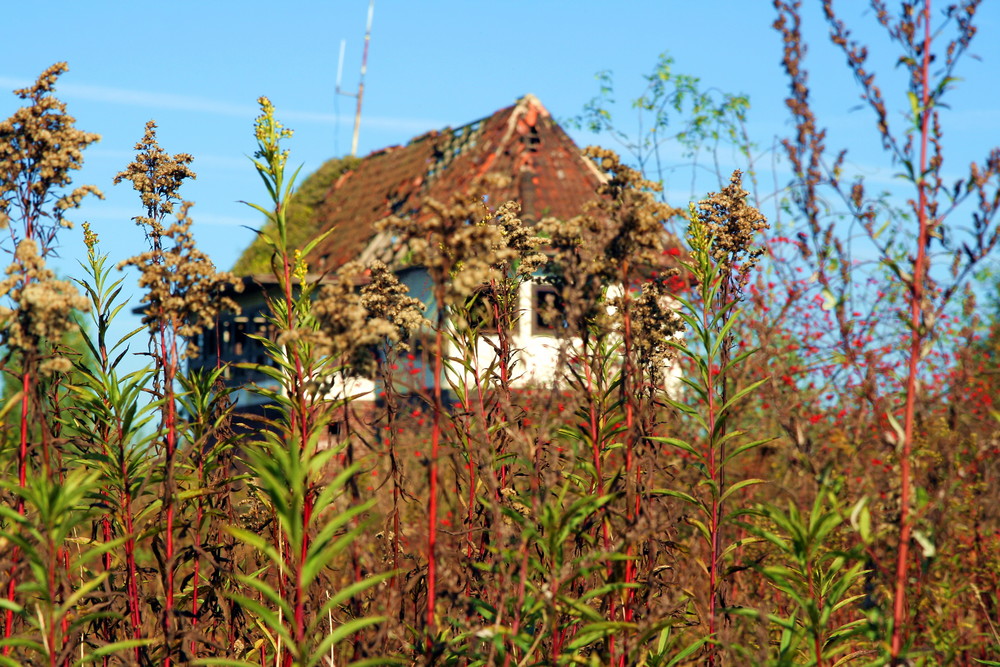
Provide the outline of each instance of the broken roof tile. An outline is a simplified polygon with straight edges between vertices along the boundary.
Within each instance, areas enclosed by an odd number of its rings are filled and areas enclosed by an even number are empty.
[[[323,230],[335,229],[312,253],[313,265],[322,270],[332,269],[359,255],[375,235],[375,223],[391,215],[406,217],[415,214],[426,196],[442,201],[471,191],[475,183],[487,175],[505,175],[507,184],[488,193],[493,204],[513,199],[521,203],[523,220],[534,221],[547,216],[567,220],[583,212],[584,204],[594,198],[602,176],[534,95],[525,95],[513,105],[461,127],[435,130],[419,135],[404,146],[395,146],[373,152],[333,185],[317,211]]]

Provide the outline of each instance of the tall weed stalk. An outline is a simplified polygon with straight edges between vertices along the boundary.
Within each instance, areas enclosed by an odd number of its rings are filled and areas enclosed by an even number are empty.
[[[726,189],[691,207],[688,240],[691,250],[691,260],[687,267],[699,285],[694,299],[675,297],[681,308],[679,314],[687,326],[690,340],[671,342],[693,369],[692,377],[682,377],[689,402],[668,397],[667,402],[693,423],[700,432],[701,442],[692,443],[675,437],[651,436],[651,440],[672,445],[685,454],[694,465],[698,482],[695,493],[674,489],[663,489],[660,493],[680,499],[689,505],[696,515],[688,520],[707,547],[706,558],[700,562],[708,579],[703,598],[704,618],[710,642],[707,658],[709,666],[718,661],[719,615],[725,605],[721,587],[726,574],[725,563],[746,540],[728,541],[725,531],[747,508],[740,507],[727,511],[726,504],[737,500],[739,491],[766,481],[758,478],[747,478],[732,482],[727,478],[727,469],[736,458],[770,440],[766,439],[745,439],[742,431],[731,429],[728,423],[737,406],[766,382],[762,379],[732,392],[728,376],[754,353],[752,349],[735,354],[735,328],[740,319],[739,303],[750,271],[761,252],[753,246],[755,234],[766,226],[763,217],[746,203],[738,171]]]
[[[899,539],[886,556],[895,562],[889,586],[892,590],[892,621],[888,637],[892,661],[905,661],[920,623],[912,611],[920,598],[912,584],[914,541],[922,543],[921,553],[926,553],[931,527],[915,509],[927,492],[914,464],[921,451],[920,405],[927,397],[927,377],[935,375],[928,360],[942,335],[942,323],[954,298],[962,292],[974,270],[1000,242],[995,220],[1000,204],[996,180],[1000,174],[1000,152],[994,147],[981,163],[971,162],[965,175],[951,183],[945,183],[944,98],[957,82],[955,68],[969,49],[977,30],[975,21],[980,2],[973,0],[946,6],[936,26],[932,0],[908,4],[896,15],[881,3],[874,3],[875,18],[899,53],[898,64],[908,73],[900,97],[904,100],[905,120],[901,127],[868,60],[868,48],[856,40],[831,1],[822,4],[832,43],[841,50],[875,122],[882,147],[912,189],[905,216],[869,193],[862,178],[845,179],[846,150],[827,163],[824,130],[820,128],[810,102],[801,31],[800,2],[774,1],[779,16],[774,25],[785,41],[784,66],[793,87],[788,103],[796,123],[797,135],[783,144],[794,171],[793,199],[805,222],[802,251],[812,261],[839,326],[846,365],[866,377],[867,397],[876,413],[876,428],[898,464],[898,479],[891,489],[899,504],[894,520]],[[822,221],[822,201],[827,191],[865,232],[866,242],[877,249],[886,283],[902,292],[905,343],[887,350],[900,360],[902,383],[888,383],[872,371],[874,354],[852,342],[852,305],[859,285],[846,274],[850,249],[834,235],[833,223]],[[946,223],[970,209],[970,223],[959,226]],[[842,285],[838,289],[831,278],[831,267],[840,267]]]
[[[58,231],[72,225],[65,215],[79,206],[86,194],[102,195],[96,187],[83,186],[67,191],[72,181],[70,174],[82,164],[82,151],[100,137],[77,129],[65,106],[53,93],[58,77],[68,69],[66,63],[57,63],[42,73],[33,85],[14,92],[26,103],[0,125],[0,222],[6,223],[13,245],[13,261],[0,284],[0,295],[10,302],[0,310],[0,329],[6,353],[2,370],[16,380],[19,391],[8,399],[3,413],[17,409],[16,475],[18,490],[13,497],[19,519],[9,518],[23,525],[28,481],[45,478],[45,485],[55,484],[62,474],[61,448],[56,440],[57,420],[53,418],[62,392],[57,377],[71,369],[71,363],[57,346],[75,329],[70,312],[89,306],[69,282],[57,280],[53,271],[46,266],[46,259],[56,251]],[[13,640],[16,610],[24,607],[17,602],[18,572],[21,567],[22,545],[14,544],[7,563],[3,639]],[[0,652],[8,657],[13,644],[7,643]],[[50,657],[62,647],[49,646]],[[55,562],[60,554],[47,554]],[[69,555],[61,553],[64,562]]]
[[[329,357],[317,352],[317,321],[311,312],[312,285],[307,284],[302,256],[312,248],[289,248],[286,209],[295,177],[286,180],[285,165],[288,155],[279,142],[292,134],[275,119],[272,103],[261,97],[261,113],[256,124],[258,147],[253,161],[273,200],[270,208],[251,205],[267,215],[277,233],[265,239],[273,253],[272,260],[281,295],[269,301],[271,322],[280,333],[276,341],[260,337],[273,365],[254,367],[275,381],[277,389],[257,389],[278,407],[279,417],[268,422],[260,437],[244,442],[243,458],[248,468],[252,493],[262,502],[273,519],[272,540],[238,526],[228,527],[233,536],[251,548],[258,566],[238,576],[246,591],[257,594],[235,593],[231,598],[254,616],[267,641],[260,644],[260,665],[272,662],[288,667],[336,663],[356,655],[360,647],[343,651],[337,646],[363,629],[385,620],[375,615],[341,619],[334,628],[332,618],[347,613],[347,602],[393,575],[391,571],[349,582],[330,575],[337,560],[350,550],[351,543],[364,530],[374,501],[354,502],[346,490],[359,467],[347,467],[331,477],[329,473],[339,449],[325,441],[330,418],[339,405],[316,392],[334,373]],[[312,604],[322,588],[327,594],[321,605]],[[227,660],[225,664],[251,664]]]

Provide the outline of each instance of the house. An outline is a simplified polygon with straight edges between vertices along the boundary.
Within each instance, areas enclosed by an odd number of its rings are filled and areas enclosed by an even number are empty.
[[[417,215],[425,198],[447,201],[454,195],[467,193],[483,178],[496,174],[504,184],[491,190],[491,204],[515,199],[521,205],[520,219],[530,225],[545,217],[565,221],[580,215],[605,177],[590,158],[586,157],[535,96],[526,95],[512,105],[464,126],[431,131],[416,137],[405,145],[380,149],[353,164],[335,179],[312,209],[316,231],[334,230],[308,257],[310,269],[320,274],[331,271],[350,260],[383,258],[392,241],[377,230],[376,223],[391,216],[402,218]],[[223,316],[216,331],[204,334],[199,342],[202,352],[193,365],[214,365],[219,360],[264,361],[263,347],[245,335],[249,333],[268,335],[261,292],[274,286],[273,280],[263,276],[246,276],[241,316]],[[552,382],[557,368],[558,351],[554,332],[539,314],[553,288],[535,282],[523,285],[519,298],[522,315],[512,339],[520,352],[520,373],[513,383],[522,385]],[[399,267],[398,276],[409,287],[410,295],[433,307],[430,279],[420,267]],[[375,388],[370,380],[358,379],[347,388],[350,394],[366,394]],[[230,379],[235,384],[262,378],[250,371],[239,368]],[[480,357],[487,360],[492,352],[485,342]]]

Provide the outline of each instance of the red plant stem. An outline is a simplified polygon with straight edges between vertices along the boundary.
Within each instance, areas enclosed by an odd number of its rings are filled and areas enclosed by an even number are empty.
[[[603,446],[596,402],[594,398],[594,378],[592,369],[589,362],[585,362],[584,368],[587,384],[589,407],[589,435],[591,440],[596,479],[595,483],[598,496],[603,496],[605,491],[603,476],[601,454]],[[602,520],[601,526],[603,546],[607,551],[610,547],[610,535],[607,520]],[[611,563],[609,562],[607,571],[611,572]],[[612,602],[612,610],[615,607]]]
[[[68,550],[60,546],[57,550],[57,561],[62,570],[67,573],[67,583],[71,590],[74,585]],[[62,646],[65,647],[69,642],[69,635],[70,627],[68,614],[64,613],[60,617],[60,623],[62,631]],[[63,667],[70,667],[69,654],[64,654],[63,663]],[[103,658],[103,664],[108,664],[108,655]]]
[[[125,541],[127,568],[127,587],[129,610],[133,625],[133,639],[141,639],[141,613],[139,605],[139,596],[137,582],[137,569],[135,557],[135,540],[131,537]],[[130,510],[126,516],[126,528],[131,536],[134,527]],[[137,646],[134,650],[137,660],[141,649]]]
[[[632,359],[632,324],[631,320],[629,266],[628,259],[624,259],[622,267],[622,289],[623,343],[624,361],[621,388],[624,397],[626,429],[625,479],[627,485],[634,463],[634,429],[636,392],[631,382],[635,374],[635,370]],[[635,581],[634,547],[630,543],[626,547],[626,555],[624,580],[627,585]],[[629,525],[636,519],[639,507],[639,479],[637,474],[636,479],[634,506],[630,505],[626,493],[626,517]],[[624,610],[624,621],[631,622],[634,616],[633,606],[635,591],[631,587],[625,590]],[[619,657],[619,667],[624,667],[625,653]]]
[[[900,532],[895,581],[895,595],[893,609],[893,630],[891,642],[891,657],[895,662],[901,653],[904,639],[904,623],[906,616],[906,589],[911,531],[910,510],[911,455],[914,432],[918,371],[924,336],[922,328],[924,282],[927,270],[926,248],[929,236],[928,202],[926,177],[928,157],[929,125],[931,116],[930,97],[931,0],[925,0],[923,7],[924,39],[922,52],[921,81],[920,169],[917,182],[918,196],[917,216],[919,228],[917,253],[909,296],[910,304],[910,343],[904,424],[904,436],[900,461]]]
[[[105,543],[110,542],[113,534],[111,522],[108,514],[104,514],[101,518],[101,522],[102,536]],[[111,458],[108,450],[107,443],[110,438],[107,429],[103,429],[100,435],[102,444],[103,455],[109,459]],[[102,561],[105,571],[111,572],[112,562],[111,552],[106,552],[102,557]],[[101,495],[105,497],[111,497],[106,489],[101,489]]]
[[[20,556],[19,550],[16,546],[12,553],[12,559],[14,563],[10,570],[7,594],[7,598],[12,604],[15,598],[16,580],[15,578],[16,564]],[[9,639],[12,633],[13,615],[13,608],[7,608],[5,615],[5,620],[4,639]],[[2,655],[7,656],[11,653],[12,645],[5,645],[2,650]]]
[[[520,575],[518,585],[518,594],[511,636],[516,637],[519,631],[522,620],[522,613],[526,592],[526,582],[528,578],[529,554],[528,541],[522,540],[521,545],[521,552]],[[535,448],[534,464],[531,475],[531,492],[532,514],[537,516],[539,510],[538,503],[540,485],[539,472],[538,448]],[[508,666],[516,649],[516,644],[506,654],[504,665]],[[553,596],[558,589],[558,582],[550,587]],[[553,580],[557,578],[557,573],[553,572]],[[559,655],[558,650],[554,649],[554,655]],[[556,623],[555,617],[552,624]]]
[[[298,420],[296,425],[299,430],[301,446],[305,448],[309,439],[309,422],[304,391],[305,373],[300,355],[297,346],[293,345],[291,349],[296,372],[293,381],[293,387],[298,409],[297,414],[293,416]],[[284,285],[287,325],[290,329],[295,328],[293,307],[294,299],[292,284],[292,268],[286,253],[283,259]]]
[[[467,563],[471,565],[472,561],[474,546],[472,536],[474,515],[475,499],[476,478],[475,473],[475,463],[472,448],[468,447],[469,484],[467,508],[467,518],[466,553]],[[467,598],[471,598],[472,592],[471,588],[472,576],[466,578],[465,594]],[[482,409],[481,397],[480,396],[480,412]]]
[[[589,435],[591,439],[596,478],[595,483],[598,496],[604,496],[604,484],[601,460],[601,452],[603,446],[595,396],[594,373],[589,359],[584,359],[584,370],[587,388],[589,419]],[[606,515],[601,522],[602,543],[606,551],[610,550],[610,531]],[[609,620],[614,621],[617,616],[617,606],[613,595],[611,594],[609,604]],[[616,656],[615,644],[615,636],[611,635],[608,642],[610,659],[613,664]],[[613,563],[609,560],[606,565],[606,572],[609,580],[613,574]]]
[[[292,636],[300,646],[305,641],[305,596],[306,592],[303,588],[301,573],[309,546],[308,531],[311,519],[311,491],[307,486],[303,500],[302,527],[302,542],[298,556],[290,569],[294,576],[294,614]],[[309,441],[310,417],[306,399],[305,386],[306,374],[297,345],[292,345],[291,350],[295,368],[295,374],[293,378],[293,392],[295,399],[295,414],[291,416],[291,427],[299,430],[300,456],[304,455]],[[286,310],[287,325],[290,329],[295,328],[295,322],[293,306],[294,298],[292,283],[292,267],[286,252],[283,259],[284,294]],[[284,664],[290,666],[293,659],[292,650],[286,649]],[[296,558],[289,548],[285,560],[290,560]],[[282,539],[280,526],[277,531],[278,539]],[[279,207],[276,215],[282,215]]]
[[[161,323],[159,332],[160,336],[160,351],[164,374],[164,420],[166,449],[165,454],[165,496],[164,500],[166,521],[165,530],[165,564],[166,570],[164,616],[163,624],[164,630],[164,640],[167,645],[167,651],[164,657],[164,667],[169,667],[171,663],[170,635],[174,601],[174,529],[174,473],[173,468],[176,445],[176,419],[173,392],[173,384],[176,373],[176,340],[172,335],[169,349],[167,341],[167,327]]]
[[[301,645],[305,640],[305,621],[306,591],[302,585],[302,569],[306,561],[309,542],[306,536],[312,513],[312,504],[308,493],[304,499],[302,516],[303,526],[303,538],[298,561],[295,570],[294,636],[297,643]],[[289,651],[286,657],[290,664],[292,655]]]
[[[808,584],[809,597],[814,601],[817,609],[823,609],[823,604],[822,596],[817,594],[814,582],[814,574],[811,560],[806,562],[806,576]],[[825,663],[823,657],[823,643],[818,633],[813,635],[813,650],[816,662],[816,667],[823,667]]]
[[[512,326],[509,307],[502,310],[498,301],[493,300],[494,321],[497,325],[498,368],[500,376],[499,384],[503,401],[503,406],[509,409],[511,401],[510,383],[511,371],[510,367],[511,357],[510,327]],[[506,487],[509,466],[503,462],[500,467],[500,488]],[[501,438],[497,455],[502,460],[506,452],[506,438]],[[518,286],[514,298],[518,298],[519,290]],[[511,296],[507,295],[507,302],[509,305]],[[489,429],[486,429],[487,437],[489,437]],[[480,387],[480,399],[483,394]],[[495,291],[496,285],[494,281],[493,286]]]
[[[132,631],[133,639],[137,640],[141,639],[141,615],[137,579],[137,568],[135,558],[135,549],[134,528],[131,493],[123,425],[120,416],[116,418],[118,435],[121,451],[119,462],[122,481],[121,506],[123,511],[125,527],[127,537],[124,545],[126,556],[126,576],[127,600],[129,612],[133,627]],[[133,651],[137,663],[139,661],[140,647],[136,646]]]
[[[394,472],[393,477],[393,567],[394,573],[392,578],[390,587],[398,589],[398,575],[399,563],[400,523],[400,514],[399,510],[400,490],[398,465],[395,460],[395,453],[392,454]]]
[[[22,391],[20,425],[20,436],[18,466],[19,488],[26,488],[28,428],[29,396],[31,385],[31,374],[25,370],[22,380]],[[12,563],[8,585],[7,600],[13,604],[15,600],[16,584],[16,568],[20,558],[20,549],[16,546],[12,549],[11,556]],[[12,636],[13,614],[13,609],[7,608],[5,615],[4,639],[8,639]],[[19,497],[17,504],[17,513],[23,516],[25,511],[23,497]],[[8,645],[3,648],[2,656],[9,655],[12,647]]]
[[[528,553],[527,544],[522,541],[522,558],[520,566],[520,575],[518,585],[518,594],[514,617],[511,630],[511,637],[516,637],[519,631],[522,618],[521,612],[523,605],[526,592],[526,586],[528,562]],[[504,667],[509,667],[512,658],[516,649],[516,643],[506,653],[504,663]]]
[[[50,616],[46,621],[47,634],[46,641],[49,654],[49,663],[50,667],[56,667],[57,662],[56,627],[55,619]],[[48,595],[50,600],[57,600],[58,596],[56,590],[56,572],[59,568],[55,564],[50,562],[47,575]],[[49,554],[58,553],[58,549],[50,536],[47,540],[47,550]],[[39,616],[41,616],[41,611],[39,610]],[[58,563],[58,555],[56,559]]]
[[[195,555],[192,587],[192,627],[196,627],[198,623],[198,617],[199,603],[198,599],[199,593],[200,557]],[[200,496],[196,502],[196,527],[195,534],[200,536],[201,525],[203,514],[203,508]],[[199,451],[199,460],[198,464],[200,487],[204,489],[204,464]],[[190,651],[192,656],[195,656],[195,651],[196,643],[194,639],[190,643]]]
[[[506,334],[506,324],[501,321],[501,313],[498,304],[493,302],[494,320],[497,324],[498,343],[498,362],[501,390],[504,397],[504,406],[509,406],[509,357],[505,350],[509,350]],[[489,420],[485,409],[486,399],[482,388],[488,383],[479,376],[478,356],[474,365],[473,378],[477,393],[477,414],[480,420],[487,451],[493,451],[493,442]],[[467,561],[471,566],[474,546],[472,535],[475,504],[475,490],[476,486],[475,465],[471,448],[469,448],[469,482],[467,520],[468,527],[467,542]],[[489,470],[493,477],[493,483],[497,485],[496,501],[501,500],[500,491],[506,486],[507,465],[501,463],[499,481],[495,475],[495,466],[491,464]],[[501,459],[506,451],[506,439],[501,437],[494,456]],[[472,576],[466,580],[466,596],[471,597],[471,588]],[[480,550],[484,553],[486,530],[483,530]],[[471,414],[471,406],[464,405],[464,411]],[[490,413],[497,415],[496,403]],[[506,414],[501,414],[500,418],[506,421]]]
[[[710,545],[708,618],[710,639],[715,639],[717,622],[716,593],[718,582],[718,557],[720,537],[720,517],[722,509],[721,496],[724,480],[721,469],[717,465],[715,430],[717,415],[715,378],[713,374],[712,359],[709,359],[709,366],[707,370],[708,425],[711,430],[707,435],[708,475],[716,487],[712,494],[709,527]],[[702,326],[704,331],[709,331],[711,327],[709,303],[705,303],[702,309]],[[708,655],[708,666],[713,667],[716,663],[715,644],[710,644]]]
[[[31,375],[29,371],[25,370],[22,380],[22,393],[20,423],[20,437],[19,458],[18,462],[19,468],[19,488],[26,488],[26,478],[28,451],[28,427],[29,399],[31,387]],[[18,512],[23,515],[23,500],[18,500]]]
[[[438,461],[441,431],[442,390],[443,322],[444,298],[438,298],[438,325],[436,329],[434,359],[433,386],[434,408],[432,431],[431,454],[428,468],[429,482],[428,519],[428,565],[426,622],[428,630],[427,642],[430,649],[435,626],[437,517],[438,507]]]
[[[351,405],[345,394],[342,406],[343,416],[343,433],[342,438],[347,444],[344,452],[346,467],[353,467],[355,460],[354,438],[352,434],[351,419]],[[351,564],[355,583],[360,583],[363,577],[358,548],[357,544],[352,540],[350,547]],[[348,483],[352,504],[361,504],[360,493],[356,476],[352,476]],[[303,502],[311,518],[313,508],[311,494],[307,493]],[[356,657],[361,634],[356,632],[353,636],[355,641],[354,646]],[[352,601],[352,610],[356,613],[360,613],[360,608],[356,601]],[[353,527],[359,526],[357,516],[350,521]],[[303,534],[307,536],[308,532],[308,520],[303,529]],[[304,548],[301,562],[305,563],[306,551]]]
[[[394,379],[390,370],[390,365],[379,360],[376,354],[376,363],[379,368],[379,374],[382,378],[386,409],[387,446],[389,455],[393,497],[392,512],[392,524],[393,528],[392,547],[393,574],[390,580],[390,590],[399,591],[398,571],[399,567],[400,521],[399,511],[400,491],[400,472],[396,452],[396,416],[397,412]]]
[[[587,383],[588,401],[588,429],[592,447],[592,453],[595,470],[595,489],[599,496],[604,496],[604,485],[601,458],[601,451],[602,447],[599,421],[597,413],[597,407],[593,396],[594,388],[593,372],[589,363],[585,361],[584,366],[585,378]]]

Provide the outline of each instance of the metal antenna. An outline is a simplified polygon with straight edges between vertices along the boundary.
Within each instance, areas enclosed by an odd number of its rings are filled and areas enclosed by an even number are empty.
[[[349,93],[341,91],[342,70],[346,41],[342,39],[338,68],[336,94],[356,98],[357,102],[352,140],[351,156],[355,156],[357,152],[360,126],[362,104],[364,89],[364,80],[367,68],[367,63],[374,7],[374,0],[370,0],[367,18],[367,22],[359,84],[357,93]]]
[[[343,64],[345,53],[346,43],[346,39],[342,39],[341,41],[339,54],[337,76],[336,83],[336,89],[339,95],[341,87],[343,70]]]

